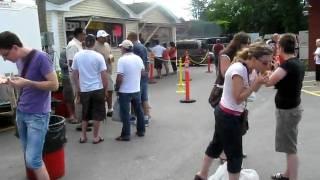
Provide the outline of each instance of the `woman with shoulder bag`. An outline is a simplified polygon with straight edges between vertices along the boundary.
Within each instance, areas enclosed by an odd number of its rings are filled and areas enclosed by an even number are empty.
[[[227,159],[227,169],[229,173],[229,180],[238,180],[239,178],[243,156],[242,147],[241,116],[245,109],[246,100],[252,92],[257,91],[260,87],[263,84],[267,81],[268,77],[262,74],[270,68],[270,64],[272,60],[272,50],[265,45],[259,44],[253,44],[248,47],[250,48],[245,48],[236,55],[236,61],[232,64],[230,66],[225,73],[224,89],[220,103],[215,109],[215,129],[213,138],[206,150],[201,170],[195,176],[194,180],[206,180],[208,176],[208,172],[214,158],[218,158],[222,151],[225,152]],[[249,81],[249,74],[255,71],[260,72],[253,81],[251,84]]]
[[[217,77],[215,81],[214,86],[210,94],[209,98],[209,102],[212,107],[215,108],[215,106],[219,104],[222,95],[224,80],[224,75],[226,71],[232,62],[233,59],[237,52],[243,48],[248,46],[250,43],[250,36],[244,32],[240,32],[236,34],[235,34],[232,40],[228,46],[223,50],[220,53],[218,60],[218,68],[216,74]]]
[[[232,40],[226,48],[221,51],[219,56],[218,63],[218,69],[216,73],[217,77],[215,81],[214,86],[211,92],[209,98],[209,102],[213,109],[214,108],[219,104],[222,94],[223,91],[224,77],[226,71],[232,62],[237,52],[246,47],[250,44],[250,36],[244,32],[240,32],[236,34],[235,34]],[[220,157],[220,162],[223,163],[226,159],[226,158],[224,153],[222,153]]]

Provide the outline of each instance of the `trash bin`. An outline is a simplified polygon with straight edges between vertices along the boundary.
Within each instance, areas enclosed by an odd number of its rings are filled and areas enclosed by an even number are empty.
[[[66,135],[65,118],[61,116],[53,115],[51,115],[49,125],[48,131],[46,135],[43,151],[43,160],[46,166],[49,175],[51,180],[54,180],[62,177],[65,173],[64,148],[64,144],[67,142]],[[29,180],[36,180],[34,174],[31,170],[27,168],[27,176]]]

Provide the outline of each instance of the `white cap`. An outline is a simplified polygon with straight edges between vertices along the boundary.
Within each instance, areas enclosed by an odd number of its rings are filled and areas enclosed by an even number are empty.
[[[110,35],[106,32],[107,31],[102,30],[99,30],[97,33],[97,38],[102,37],[106,37]]]
[[[118,46],[121,47],[122,47],[126,49],[129,49],[133,47],[133,43],[129,40],[125,40]]]

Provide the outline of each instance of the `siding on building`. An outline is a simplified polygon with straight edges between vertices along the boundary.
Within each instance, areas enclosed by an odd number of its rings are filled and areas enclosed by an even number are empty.
[[[47,25],[48,31],[52,31],[52,23],[51,19],[52,17],[51,16],[52,12],[47,12],[46,15]]]
[[[125,26],[126,30],[126,35],[125,36],[129,35],[128,34],[128,33],[133,32],[134,32],[138,33],[138,22],[127,22]]]
[[[108,1],[104,0],[86,0],[70,8],[71,11],[67,12],[65,12],[65,17],[85,16],[92,16],[90,15],[97,16],[105,17],[118,18],[122,18],[126,15],[118,11],[118,9],[115,9],[112,3]]]
[[[166,24],[170,24],[174,23],[172,19],[165,15],[163,14],[165,14],[161,9],[157,7],[157,8],[151,10],[145,14],[144,14],[142,18],[143,18],[143,22],[144,21],[147,23],[157,23]]]

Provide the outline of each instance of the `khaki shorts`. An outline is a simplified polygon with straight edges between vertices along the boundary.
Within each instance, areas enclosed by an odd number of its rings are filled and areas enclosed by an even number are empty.
[[[290,109],[276,109],[276,129],[275,144],[275,148],[277,152],[282,152],[290,154],[295,154],[297,151],[297,145],[298,127],[298,123],[300,122],[302,115],[302,109],[299,105],[298,107]]]

